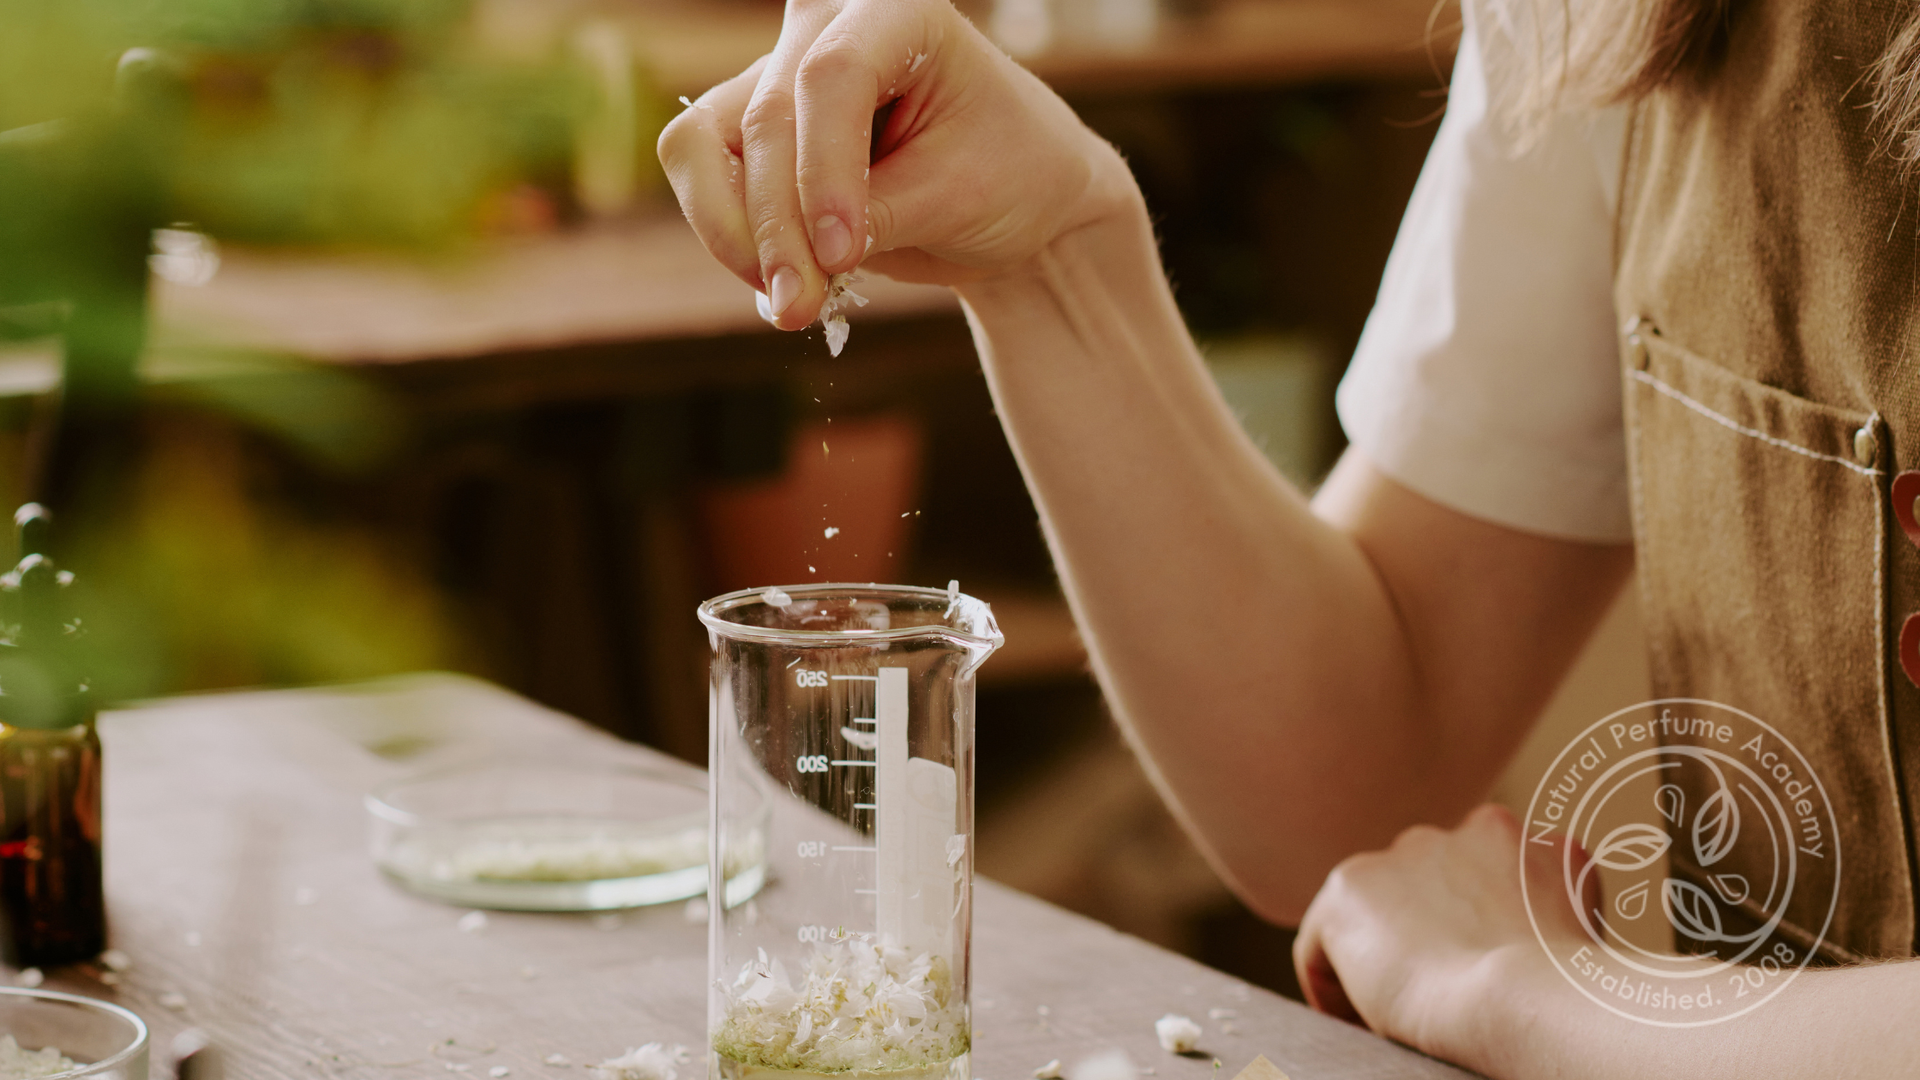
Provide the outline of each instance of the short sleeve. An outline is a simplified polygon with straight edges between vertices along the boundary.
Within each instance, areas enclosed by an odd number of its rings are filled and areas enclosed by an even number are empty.
[[[1561,117],[1522,153],[1516,153],[1489,109],[1485,65],[1470,21],[1456,63],[1448,106],[1392,250],[1377,301],[1337,396],[1338,413],[1351,443],[1388,476],[1429,498],[1472,516],[1521,530],[1581,541],[1619,542],[1631,539],[1621,388],[1612,299],[1612,231],[1625,124],[1623,110]]]

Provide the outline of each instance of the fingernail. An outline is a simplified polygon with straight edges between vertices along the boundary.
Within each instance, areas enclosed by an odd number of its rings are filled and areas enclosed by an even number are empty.
[[[756,310],[761,320],[771,323],[775,320],[767,295],[761,292],[755,291]]]
[[[772,276],[770,294],[770,307],[776,317],[784,313],[799,294],[801,287],[801,280],[796,271],[789,267],[783,267]]]
[[[816,223],[814,231],[814,248],[817,259],[824,266],[833,266],[842,263],[852,251],[850,230],[838,216],[822,216]]]

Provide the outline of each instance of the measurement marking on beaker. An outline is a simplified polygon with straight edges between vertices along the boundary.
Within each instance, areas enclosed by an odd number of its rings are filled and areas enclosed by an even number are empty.
[[[853,717],[849,719],[854,723],[871,724],[877,723],[876,718],[868,717]]]
[[[855,894],[868,895],[877,895],[877,889],[856,889],[852,890]]]
[[[877,803],[861,803],[857,802],[851,805],[855,809],[863,809],[872,810],[877,809]]]
[[[854,852],[874,852],[878,849],[873,846],[834,846],[829,849],[833,851]]]
[[[835,681],[878,681],[878,676],[870,675],[838,675],[829,677]]]
[[[876,762],[871,760],[833,760],[828,763],[837,766],[847,766],[872,767],[876,767]]]

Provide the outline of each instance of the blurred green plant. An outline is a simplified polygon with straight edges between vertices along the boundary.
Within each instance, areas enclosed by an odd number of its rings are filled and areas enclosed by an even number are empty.
[[[93,164],[122,177],[132,147],[151,167],[134,181],[166,221],[188,221],[224,239],[270,243],[435,245],[470,237],[487,216],[489,200],[531,179],[564,201],[573,130],[594,101],[590,73],[559,44],[530,55],[510,55],[478,33],[465,0],[175,0],[162,4],[132,0],[0,0],[0,130],[33,124],[58,123],[58,138],[92,143]]]
[[[172,420],[139,471],[112,533],[93,532],[72,554],[78,575],[76,605],[88,617],[83,657],[100,699],[114,701],[212,687],[315,684],[463,665],[467,658],[452,615],[432,586],[374,534],[346,523],[305,518],[257,497],[250,483],[256,470],[245,429],[196,421],[183,413]]]
[[[57,339],[63,364],[52,437],[43,452],[0,452],[22,478],[0,478],[0,491],[49,499],[63,523],[65,563],[78,567],[94,677],[107,699],[208,686],[343,679],[450,663],[461,651],[434,593],[365,530],[320,523],[249,498],[245,461],[206,424],[155,437],[141,382],[154,229],[182,222],[226,241],[256,244],[389,247],[443,255],[530,216],[545,225],[572,212],[581,133],[618,116],[651,117],[648,107],[608,110],[608,93],[647,94],[643,80],[609,86],[604,55],[588,56],[563,32],[533,35],[488,30],[487,10],[516,0],[0,0],[0,340]],[[376,392],[349,376],[286,359],[204,353],[195,376],[170,380],[161,394],[274,436],[323,470],[377,467],[401,442],[399,417]]]

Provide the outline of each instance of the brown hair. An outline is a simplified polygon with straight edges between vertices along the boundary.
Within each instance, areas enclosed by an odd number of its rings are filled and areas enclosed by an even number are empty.
[[[1496,106],[1524,140],[1530,140],[1549,116],[1564,109],[1601,107],[1636,100],[1665,86],[1712,56],[1737,0],[1477,0],[1484,39],[1504,39],[1501,46],[1484,52],[1503,68],[1497,81],[1508,89]],[[1881,151],[1908,166],[1920,165],[1920,4],[1915,4],[1884,52],[1865,73]]]

